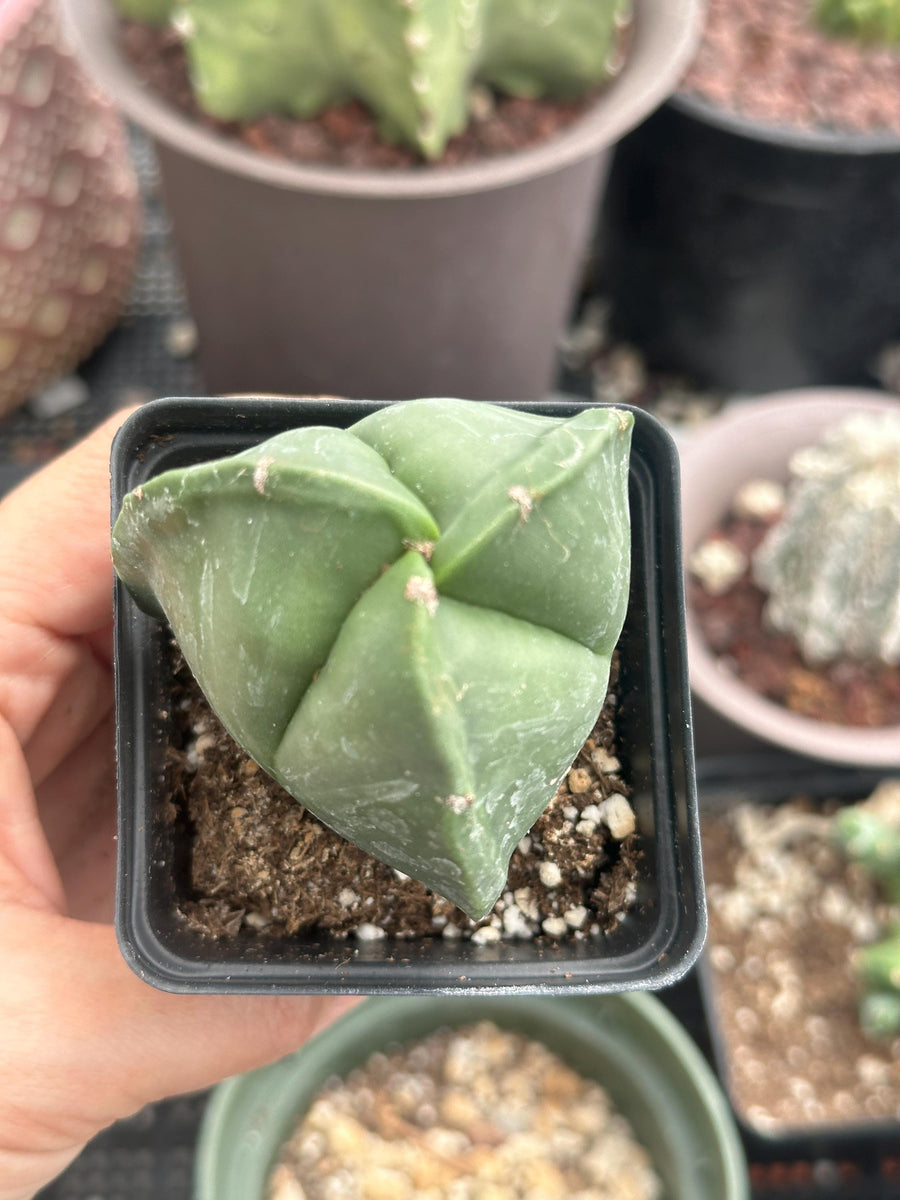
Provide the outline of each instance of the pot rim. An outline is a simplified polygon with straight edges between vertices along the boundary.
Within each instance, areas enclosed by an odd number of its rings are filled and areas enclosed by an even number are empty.
[[[892,768],[900,765],[900,725],[864,729],[819,721],[795,713],[761,696],[723,667],[707,646],[688,598],[685,606],[690,686],[710,707],[742,728],[767,741],[817,759],[851,765]],[[812,436],[852,410],[896,411],[899,400],[877,390],[819,387],[772,393],[760,399],[742,403],[714,419],[681,450],[684,509],[701,507],[691,493],[692,481],[702,477],[703,463],[730,458],[740,459],[747,432],[777,417],[784,420],[800,414],[808,418]],[[707,532],[724,513],[709,511],[705,525]],[[686,563],[694,543],[684,546]],[[773,460],[773,469],[784,464]]]
[[[541,998],[483,1000],[468,998],[449,1002],[460,1011],[460,1019],[449,1022],[436,1017],[433,1028],[449,1023],[459,1026],[480,1019],[495,1020],[500,1027],[515,1027],[514,1014],[519,1011],[546,1021],[551,1030],[564,1026],[577,1033],[584,1044],[602,1036],[603,1008],[629,1010],[634,1024],[644,1027],[647,1043],[663,1042],[672,1057],[664,1069],[682,1074],[689,1082],[696,1108],[717,1136],[718,1156],[727,1190],[722,1200],[747,1200],[749,1192],[746,1158],[731,1107],[714,1071],[682,1025],[660,1000],[644,992],[632,992],[589,1000]],[[406,1005],[421,1006],[429,1000],[393,998],[371,998],[343,1015],[290,1056],[274,1064],[224,1081],[215,1088],[203,1117],[198,1138],[194,1172],[195,1194],[199,1200],[206,1200],[220,1172],[217,1162],[217,1148],[234,1137],[229,1118],[232,1108],[248,1087],[270,1075],[276,1086],[280,1076],[302,1070],[310,1054],[319,1059],[331,1056],[349,1041],[365,1045],[367,1029],[373,1021],[385,1021],[393,1010],[395,1023],[402,1028]],[[525,1030],[529,1038],[543,1043],[539,1029]],[[428,1033],[402,1037],[398,1040],[415,1041]]]
[[[699,45],[706,0],[636,0],[635,36],[625,67],[584,116],[560,134],[522,151],[458,167],[388,171],[299,164],[263,155],[208,130],[171,107],[137,79],[115,38],[117,17],[108,0],[60,0],[71,42],[84,66],[127,115],[168,148],[255,181],[286,189],[350,198],[364,196],[410,200],[468,194],[509,186],[569,167],[603,150],[640,122],[673,91]]]
[[[698,93],[678,91],[668,101],[671,107],[683,115],[732,135],[790,150],[822,154],[838,154],[852,156],[900,154],[900,133],[886,132],[863,133],[825,128],[807,128],[765,121],[720,107]]]

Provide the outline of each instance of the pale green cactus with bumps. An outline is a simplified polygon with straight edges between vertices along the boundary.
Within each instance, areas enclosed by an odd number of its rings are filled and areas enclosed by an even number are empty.
[[[388,405],[350,428],[296,428],[234,457],[162,474],[127,496],[112,533],[115,568],[142,608],[168,621],[195,676],[227,729],[255,760],[319,818],[349,840],[480,917],[490,909],[505,884],[510,854],[550,800],[600,712],[607,688],[611,655],[625,619],[630,565],[628,482],[632,414],[592,406],[567,420],[530,415],[478,402],[435,400]]]
[[[856,862],[880,885],[888,902],[900,907],[900,779],[889,779],[882,782],[868,800],[841,810],[834,818],[835,838],[847,857]],[[873,1037],[890,1037],[900,1032],[900,926],[876,942],[861,949],[857,956],[857,972],[865,990],[860,1005],[861,1024],[866,1033]]]
[[[776,630],[794,635],[807,662],[815,664],[843,657],[892,665],[900,662],[900,411],[874,414],[860,413],[827,431],[819,443],[796,453],[791,462],[792,485],[786,513],[759,547],[753,563],[755,579],[767,592],[766,618]]]
[[[212,115],[226,120],[250,119],[272,111],[307,119],[328,106],[357,98],[372,108],[384,139],[409,145],[427,157],[439,157],[449,138],[463,129],[468,121],[470,86],[477,79],[514,95],[574,97],[608,77],[618,28],[627,19],[632,0],[266,0],[174,0],[174,21],[186,44],[198,103]],[[115,0],[129,15],[143,0]]]
[[[820,25],[827,33],[838,36],[848,36],[875,43],[890,44],[900,42],[900,0],[815,0],[814,9],[815,16]]]

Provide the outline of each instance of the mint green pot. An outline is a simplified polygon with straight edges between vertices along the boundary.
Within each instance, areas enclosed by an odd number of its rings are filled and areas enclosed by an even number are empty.
[[[648,1150],[665,1185],[665,1200],[749,1200],[749,1184],[743,1150],[729,1109],[710,1070],[696,1046],[659,1001],[643,993],[584,999],[395,998],[367,1000],[295,1054],[268,1067],[224,1082],[213,1094],[201,1128],[195,1172],[195,1200],[263,1200],[267,1176],[297,1119],[327,1078],[348,1074],[377,1050],[422,1038],[442,1027],[457,1026],[484,1019],[539,1040],[579,1071],[602,1084]]]

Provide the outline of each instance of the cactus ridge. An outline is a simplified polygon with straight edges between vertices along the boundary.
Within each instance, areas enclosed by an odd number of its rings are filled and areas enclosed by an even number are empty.
[[[828,431],[820,443],[796,453],[791,463],[793,482],[786,515],[764,539],[752,563],[757,582],[768,592],[766,617],[775,629],[794,635],[806,660],[814,664],[844,657],[895,664],[900,662],[900,413],[856,415]]]
[[[595,720],[605,698],[611,655],[624,622],[630,569],[628,469],[632,416],[620,410],[590,408],[568,420],[527,416],[480,403],[436,399],[386,406],[349,429],[295,429],[230,458],[164,473],[127,496],[112,533],[115,568],[142,608],[170,624],[199,683],[229,732],[288,791],[337,832],[480,917],[492,907],[505,882],[511,852],[549,802]]]
[[[375,113],[384,140],[405,143],[426,157],[439,157],[450,137],[464,129],[468,119],[470,85],[477,79],[516,96],[573,98],[608,78],[617,29],[630,14],[630,0],[114,0],[124,13],[157,23],[169,14],[185,41],[198,102],[211,115],[228,120],[249,119],[274,111],[306,119],[328,106],[357,97]]]

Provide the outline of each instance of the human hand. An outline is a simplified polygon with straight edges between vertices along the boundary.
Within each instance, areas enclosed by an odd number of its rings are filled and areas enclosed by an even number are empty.
[[[205,1087],[228,1075],[259,1066],[294,1049],[351,1003],[348,999],[168,995],[148,987],[131,972],[120,955],[111,925],[115,868],[115,783],[112,672],[112,570],[109,547],[109,449],[122,413],[0,502],[0,1037],[0,1200],[23,1200],[59,1173],[99,1129],[161,1097]]]

